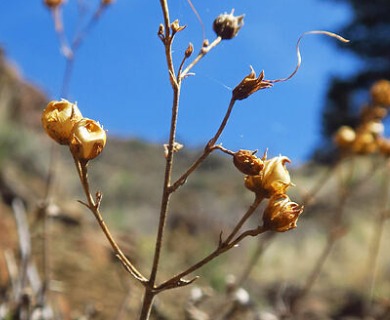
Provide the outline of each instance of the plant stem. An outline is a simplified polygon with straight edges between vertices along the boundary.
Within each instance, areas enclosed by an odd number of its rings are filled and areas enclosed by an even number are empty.
[[[145,289],[145,293],[144,295],[142,307],[140,315],[139,320],[147,320],[149,319],[153,304],[154,298],[156,294],[153,290],[148,290],[146,287]]]
[[[156,278],[161,252],[163,239],[165,227],[169,204],[170,197],[172,193],[170,189],[170,183],[172,171],[174,153],[173,148],[175,140],[176,129],[178,110],[179,105],[180,87],[180,83],[179,81],[178,86],[174,92],[174,96],[172,108],[172,114],[170,135],[169,139],[168,148],[168,153],[166,159],[165,174],[164,179],[162,200],[161,202],[160,217],[157,236],[156,241],[155,250],[151,274],[149,279],[149,283],[154,286]]]
[[[205,47],[204,48],[203,46],[198,55],[184,70],[181,74],[181,78],[182,78],[186,77],[191,69],[204,57],[207,53],[218,45],[222,40],[222,38],[221,37],[217,37],[212,43]]]
[[[184,271],[176,275],[170,279],[161,284],[156,290],[160,291],[179,287],[180,286],[188,284],[188,282],[182,280],[182,278],[190,274],[203,266],[223,253],[237,245],[241,241],[248,236],[255,236],[266,231],[268,231],[261,226],[255,229],[249,230],[242,233],[234,239],[238,232],[242,226],[255,211],[263,199],[260,197],[256,197],[254,201],[247,211],[234,228],[233,230],[225,240],[220,242],[218,246],[215,250],[205,257]]]
[[[83,189],[87,199],[87,203],[84,203],[94,215],[99,225],[106,237],[115,253],[117,257],[122,263],[126,270],[135,278],[145,286],[147,280],[127,258],[122,251],[117,243],[113,237],[100,212],[99,208],[100,202],[94,200],[90,192],[90,189],[88,179],[87,162],[82,162],[75,158],[74,159]]]

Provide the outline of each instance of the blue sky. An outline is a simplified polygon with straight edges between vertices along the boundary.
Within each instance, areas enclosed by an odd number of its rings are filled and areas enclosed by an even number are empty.
[[[171,96],[162,45],[156,34],[163,17],[158,1],[117,0],[104,14],[76,54],[75,71],[71,80],[68,100],[77,101],[84,116],[99,120],[108,131],[109,136],[136,137],[158,143],[165,143],[168,136]],[[224,41],[193,69],[195,76],[186,79],[183,85],[178,127],[178,140],[186,146],[202,146],[214,133],[225,112],[231,96],[231,90],[249,73],[251,64],[258,73],[264,69],[267,80],[285,77],[294,69],[296,63],[295,46],[299,35],[305,31],[323,29],[335,31],[351,18],[350,8],[335,1],[315,0],[280,0],[264,1],[254,0],[218,1],[192,0],[204,23],[207,38],[213,40],[215,36],[211,27],[214,18],[220,13],[229,12],[235,7],[235,14],[245,14],[245,24],[236,39]],[[274,88],[258,92],[246,100],[237,103],[225,132],[220,139],[224,146],[231,149],[269,149],[269,155],[283,154],[291,158],[295,164],[302,164],[320,138],[320,114],[329,80],[332,75],[347,75],[354,72],[360,65],[355,58],[332,43],[336,40],[320,35],[310,35],[302,40],[301,48],[303,63],[297,75],[290,82],[276,84]],[[59,99],[65,63],[60,51],[51,16],[40,0],[32,1],[20,0],[4,1],[0,1],[0,44],[5,50],[7,56],[18,68],[22,76],[44,90],[51,99]],[[188,27],[178,35],[174,43],[174,56],[176,64],[180,62],[183,52],[191,40],[197,53],[202,43],[202,28],[186,0],[170,1],[171,19],[177,19]],[[65,27],[69,36],[73,36],[78,20],[77,1],[69,0],[63,8]],[[99,1],[85,0],[86,5],[94,8]]]

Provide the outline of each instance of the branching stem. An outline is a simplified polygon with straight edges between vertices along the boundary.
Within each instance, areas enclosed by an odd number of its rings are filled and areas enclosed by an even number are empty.
[[[120,260],[127,271],[135,278],[144,285],[147,281],[147,280],[126,257],[113,237],[100,212],[99,208],[100,202],[100,197],[98,201],[96,201],[91,194],[90,189],[88,178],[87,162],[74,158],[75,163],[85,195],[87,199],[87,203],[85,204],[95,217],[99,225],[106,237],[119,260]]]

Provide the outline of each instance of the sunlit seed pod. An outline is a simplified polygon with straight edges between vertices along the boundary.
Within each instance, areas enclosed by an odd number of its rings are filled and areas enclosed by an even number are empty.
[[[229,14],[225,13],[220,15],[214,20],[213,25],[213,29],[217,35],[218,36],[225,40],[234,38],[242,27],[244,23],[243,21],[244,17],[244,15],[239,16],[235,16],[233,15],[233,11]]]
[[[233,154],[233,162],[236,168],[241,172],[247,175],[253,176],[255,175],[259,175],[260,171],[262,170],[264,166],[264,162],[253,153],[255,152],[248,150],[240,150]]]
[[[43,111],[41,121],[42,121],[42,125],[47,134],[57,142],[63,145],[69,144],[72,131],[74,126],[78,121],[82,119],[82,115],[77,105],[64,99],[60,101],[51,101]]]
[[[361,131],[373,134],[375,136],[380,136],[384,134],[384,132],[385,128],[383,123],[379,121],[370,121],[366,123],[364,123],[361,127]]]
[[[285,193],[289,186],[293,185],[288,171],[285,164],[290,162],[290,159],[284,156],[279,156],[268,160],[264,160],[264,166],[258,175],[250,176],[248,175],[245,179],[245,187],[258,195],[266,198],[270,198],[275,194],[281,194]]]
[[[48,7],[50,8],[54,8],[61,5],[62,3],[63,5],[64,0],[44,0],[44,4]]]
[[[70,144],[70,149],[75,158],[82,160],[90,160],[96,158],[103,150],[105,146],[106,142],[106,134],[105,130],[101,127],[99,123],[91,119],[83,118],[75,125],[73,129],[72,136]]]
[[[358,154],[371,154],[377,152],[379,148],[378,141],[378,140],[372,133],[365,131],[367,132],[358,132],[356,136],[356,138],[352,145],[352,151]]]
[[[264,161],[264,167],[262,172],[263,178],[263,187],[266,191],[269,196],[274,194],[281,193],[285,193],[288,187],[292,185],[291,179],[288,171],[286,167],[286,163],[290,163],[292,161],[288,157],[284,156],[279,156],[268,160]]]
[[[342,149],[350,147],[354,141],[356,137],[356,133],[355,132],[351,127],[347,126],[343,126],[338,129],[333,138],[335,144]]]
[[[262,218],[264,227],[272,231],[280,232],[284,232],[292,229],[296,227],[299,216],[303,211],[303,207],[296,203],[291,201],[289,197],[285,194],[276,194],[271,197],[265,210]]]
[[[374,83],[370,91],[372,100],[375,105],[381,105],[383,106],[390,107],[390,81],[383,79]]]

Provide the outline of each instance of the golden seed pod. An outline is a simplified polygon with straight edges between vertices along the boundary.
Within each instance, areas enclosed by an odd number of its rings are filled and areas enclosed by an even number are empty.
[[[379,106],[364,106],[361,111],[360,117],[360,121],[363,122],[376,121],[380,121],[384,119],[386,117],[387,113],[387,109],[383,107]]]
[[[351,127],[347,126],[343,126],[338,129],[333,138],[334,143],[339,147],[343,149],[346,148],[350,147],[355,140],[356,136],[355,132]]]
[[[245,179],[245,187],[254,192],[258,195],[268,198],[272,197],[275,194],[281,194],[285,193],[288,187],[292,185],[291,179],[288,171],[286,167],[286,163],[291,163],[290,159],[284,156],[280,156],[264,161],[264,166],[259,175],[251,176],[247,176]]]
[[[75,158],[82,160],[90,160],[95,158],[102,152],[104,147],[106,143],[106,133],[100,125],[99,123],[91,119],[83,118],[74,126],[72,133],[72,137],[70,143],[70,149]]]
[[[374,83],[370,91],[372,100],[374,104],[379,105],[390,107],[390,81],[383,79]]]
[[[241,172],[245,174],[250,176],[259,175],[264,166],[264,162],[253,153],[255,152],[248,150],[238,150],[233,156],[233,162],[236,168]]]
[[[69,144],[72,131],[74,126],[78,121],[82,119],[82,115],[76,104],[74,104],[64,99],[60,101],[51,101],[43,111],[41,121],[42,121],[42,125],[48,135],[52,138],[57,142],[63,145]]]
[[[216,34],[220,37],[225,40],[234,38],[238,33],[244,24],[243,19],[244,19],[244,15],[238,16],[234,16],[233,11],[229,14],[225,13],[220,15],[214,20],[213,25],[213,29]]]
[[[383,123],[380,121],[369,121],[369,122],[362,124],[358,131],[367,132],[365,133],[370,133],[376,137],[383,135],[384,133],[385,128]]]
[[[54,8],[61,5],[64,1],[62,0],[44,0],[44,4],[48,7],[50,8]]]
[[[296,227],[299,216],[303,211],[303,207],[296,203],[291,201],[289,197],[285,194],[276,194],[271,197],[265,210],[264,209],[263,218],[262,216],[264,227],[269,230],[279,232],[284,232],[292,229]]]
[[[361,131],[363,132],[358,132],[355,140],[352,146],[352,151],[358,154],[371,154],[377,152],[379,147],[378,143],[378,139],[371,133],[366,131]]]

